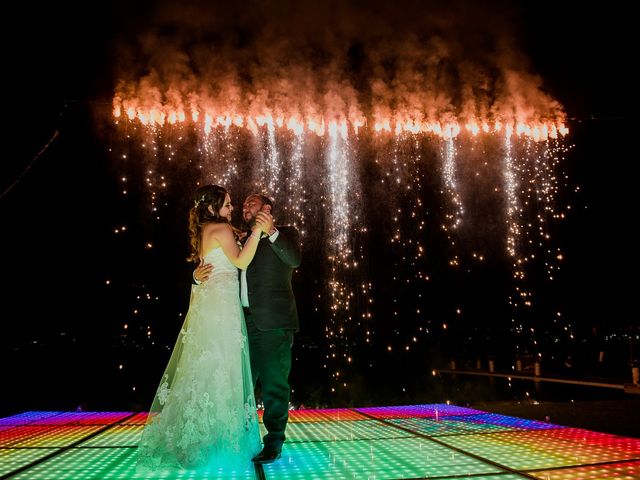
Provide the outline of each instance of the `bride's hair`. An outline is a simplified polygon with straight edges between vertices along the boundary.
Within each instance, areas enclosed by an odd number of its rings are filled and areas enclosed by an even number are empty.
[[[206,185],[198,188],[194,194],[194,205],[189,212],[189,232],[191,251],[188,261],[199,262],[200,258],[201,240],[202,227],[208,223],[230,223],[226,217],[221,217],[219,211],[224,205],[225,198],[228,193],[226,189],[220,186],[214,185]],[[234,233],[237,238],[239,231],[232,226]]]

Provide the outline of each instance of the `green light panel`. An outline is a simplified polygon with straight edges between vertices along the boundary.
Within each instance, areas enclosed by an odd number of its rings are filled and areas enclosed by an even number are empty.
[[[264,466],[267,479],[305,480],[318,479],[346,480],[361,479],[399,479],[406,478],[443,477],[455,475],[486,474],[502,472],[498,468],[447,448],[425,439],[415,438],[397,438],[381,440],[363,440],[328,442],[296,443],[287,444],[282,457],[278,462]]]
[[[80,448],[67,451],[28,470],[11,477],[12,480],[53,480],[97,480],[116,479],[125,480],[146,478],[144,474],[136,474],[135,469],[137,450],[133,448]],[[213,471],[174,473],[163,474],[159,472],[152,478],[172,480],[191,479],[195,480],[206,479],[219,480],[252,479],[256,478],[252,467],[245,472],[234,475],[220,475]]]
[[[392,426],[386,425],[374,420],[364,421],[330,422],[313,422],[305,423],[299,422],[288,425],[286,433],[288,441],[293,442],[326,441],[335,441],[408,437],[413,435]]]
[[[14,449],[0,448],[0,476],[5,475],[40,459],[45,457],[50,454],[60,450],[56,448],[21,449]]]

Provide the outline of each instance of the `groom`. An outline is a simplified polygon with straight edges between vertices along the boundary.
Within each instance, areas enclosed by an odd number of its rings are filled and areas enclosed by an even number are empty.
[[[250,348],[251,366],[254,385],[260,380],[264,406],[263,423],[268,433],[263,438],[264,448],[251,460],[262,464],[271,463],[280,457],[286,429],[290,391],[288,380],[291,363],[291,350],[294,334],[299,327],[296,305],[291,282],[293,270],[300,265],[301,251],[298,232],[294,227],[274,225],[272,216],[273,202],[266,196],[254,193],[248,196],[243,205],[243,219],[247,227],[252,227],[258,216],[268,219],[270,228],[260,241],[254,258],[246,270],[241,271],[241,302],[243,306]],[[204,265],[198,267],[194,273],[196,281],[207,280],[211,267]]]

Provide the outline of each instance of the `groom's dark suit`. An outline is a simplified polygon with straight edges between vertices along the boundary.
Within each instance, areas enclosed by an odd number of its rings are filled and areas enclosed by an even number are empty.
[[[293,270],[300,265],[301,253],[298,231],[293,227],[278,226],[278,235],[274,242],[266,237],[260,240],[256,253],[246,272],[247,288],[249,307],[244,309],[250,348],[251,365],[254,385],[260,380],[264,405],[263,423],[268,432],[264,438],[264,446],[279,452],[285,439],[290,390],[288,379],[291,363],[291,349],[294,333],[299,327],[296,305],[291,282]]]
[[[299,327],[296,305],[291,282],[293,270],[300,265],[301,255],[298,231],[293,227],[278,226],[279,235],[273,243],[266,237],[261,240],[254,257],[246,272],[249,302],[252,318],[259,330],[288,329],[297,331]]]

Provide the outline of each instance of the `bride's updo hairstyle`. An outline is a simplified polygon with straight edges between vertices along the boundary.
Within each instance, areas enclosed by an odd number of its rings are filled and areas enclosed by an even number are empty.
[[[198,263],[200,260],[201,238],[202,227],[206,224],[211,222],[216,223],[229,223],[227,218],[219,216],[219,211],[223,207],[226,196],[228,192],[225,188],[215,185],[206,185],[198,188],[194,194],[194,204],[189,213],[189,233],[191,249],[191,253],[187,260]],[[211,206],[211,210],[207,207]]]

